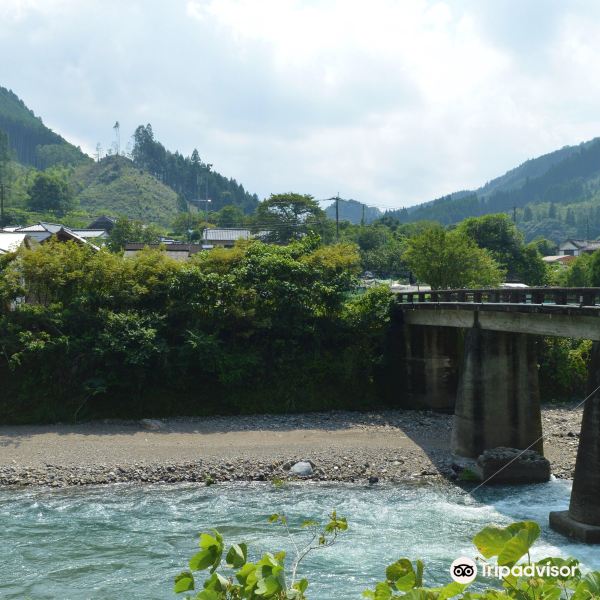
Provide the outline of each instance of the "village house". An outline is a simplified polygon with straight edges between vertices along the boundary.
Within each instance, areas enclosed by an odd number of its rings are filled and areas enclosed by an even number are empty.
[[[11,231],[0,231],[0,255],[15,252],[23,247],[30,249],[35,243],[31,237],[27,233],[23,233]]]
[[[582,240],[570,239],[563,242],[559,245],[559,250],[558,255],[563,256],[578,256],[585,253],[592,253],[599,249],[600,249],[600,241],[596,240]]]

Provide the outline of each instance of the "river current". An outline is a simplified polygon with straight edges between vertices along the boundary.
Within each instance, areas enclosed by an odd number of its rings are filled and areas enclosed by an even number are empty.
[[[290,544],[281,528],[266,521],[272,512],[286,513],[292,526],[307,518],[322,518],[333,507],[349,520],[349,530],[332,548],[312,554],[301,568],[301,575],[310,579],[309,596],[312,600],[360,599],[362,591],[384,577],[385,566],[400,557],[425,559],[426,584],[448,583],[450,562],[461,555],[476,555],[470,540],[477,531],[488,524],[506,524],[514,520],[535,519],[544,527],[534,558],[549,555],[576,556],[588,567],[600,569],[600,550],[570,542],[547,528],[548,511],[567,508],[571,485],[565,481],[552,481],[547,484],[518,487],[487,487],[472,495],[450,485],[409,484],[372,486],[320,484],[293,484],[278,488],[270,484],[192,485],[118,485],[71,489],[7,489],[0,491],[0,598],[102,599],[141,598],[146,600],[178,597],[172,593],[173,576],[186,567],[187,561],[197,549],[197,533],[217,527],[228,542],[247,541],[252,557],[263,551],[290,550]]]

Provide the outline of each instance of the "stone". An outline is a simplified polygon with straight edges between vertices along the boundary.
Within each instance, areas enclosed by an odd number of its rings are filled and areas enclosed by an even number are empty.
[[[556,511],[550,512],[549,519],[550,527],[554,530],[568,537],[587,544],[600,544],[600,526],[590,525],[576,521],[570,515],[568,510],[563,511]]]
[[[379,482],[379,478],[376,476],[370,476],[368,480],[369,484],[372,485],[373,485]]]
[[[290,471],[294,474],[300,476],[311,476],[313,473],[313,467],[311,463],[307,461],[301,461],[296,463],[291,467]]]
[[[155,419],[141,419],[139,422],[143,429],[150,431],[157,431],[162,429],[163,425],[162,421]]]
[[[514,448],[499,447],[484,451],[477,459],[474,472],[480,480],[493,484],[540,483],[549,481],[551,473],[549,461],[538,453],[532,450],[523,451]]]

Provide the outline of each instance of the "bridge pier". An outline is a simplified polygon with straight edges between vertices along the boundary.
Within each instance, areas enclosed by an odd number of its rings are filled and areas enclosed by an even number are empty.
[[[465,333],[464,354],[457,395],[452,440],[453,452],[461,456],[475,458],[485,450],[501,446],[524,449],[533,444],[530,448],[543,454],[542,429],[535,338],[526,334],[481,329],[477,323]]]
[[[595,394],[586,400],[583,417],[571,497],[568,511],[550,512],[550,526],[555,530],[563,534],[587,543],[600,543],[600,392]],[[593,342],[588,378],[588,396],[600,385],[600,342]]]
[[[408,405],[412,408],[421,408],[449,412],[454,410],[462,349],[462,330],[450,327],[434,327],[414,325],[404,325],[403,334],[403,380],[405,384],[404,394]]]

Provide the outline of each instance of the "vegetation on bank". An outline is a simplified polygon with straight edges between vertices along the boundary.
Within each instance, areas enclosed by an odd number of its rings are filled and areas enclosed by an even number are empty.
[[[312,236],[284,247],[254,242],[239,245],[234,249],[201,253],[185,264],[169,259],[164,252],[147,250],[132,258],[68,243],[51,243],[0,258],[0,298],[3,308],[0,318],[0,378],[4,384],[0,403],[1,422],[53,421],[99,417],[299,411],[368,408],[382,403],[376,389],[383,359],[391,296],[387,288],[375,288],[363,294],[355,292],[359,258],[355,245],[345,244],[323,246]]]
[[[423,561],[400,558],[385,568],[385,579],[362,593],[363,597],[373,600],[447,600],[451,598],[467,600],[591,600],[600,597],[600,571],[582,573],[578,559],[549,557],[536,561],[531,560],[531,550],[541,533],[539,525],[532,521],[514,522],[506,527],[488,526],[476,534],[472,540],[479,554],[473,566],[480,571],[487,566],[492,573],[496,568],[501,575],[496,579],[477,572],[470,583],[460,583],[455,580],[443,586],[429,587],[425,586],[425,566]],[[299,576],[299,568],[308,553],[334,545],[339,535],[348,530],[348,522],[334,511],[325,525],[312,521],[306,521],[299,526],[291,526],[284,515],[273,514],[269,520],[273,523],[281,523],[286,529],[295,553],[291,567],[286,569],[286,552],[266,553],[256,561],[251,561],[248,544],[242,542],[232,544],[226,554],[225,540],[218,531],[200,534],[199,551],[189,560],[189,568],[175,577],[174,592],[189,594],[186,598],[200,600],[307,600],[310,582]],[[311,536],[306,544],[296,543],[295,539],[303,530],[308,530]],[[456,573],[459,579],[465,575],[464,565],[456,565],[460,568]]]

